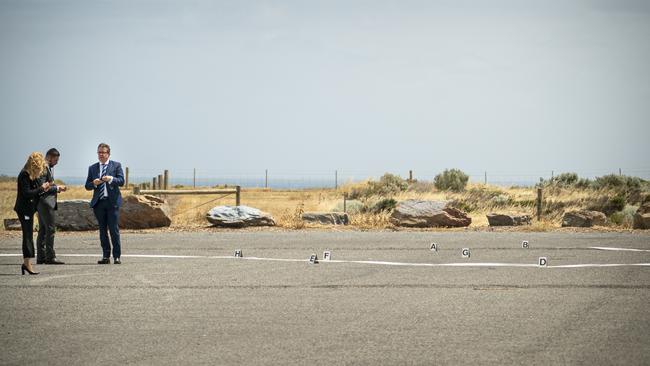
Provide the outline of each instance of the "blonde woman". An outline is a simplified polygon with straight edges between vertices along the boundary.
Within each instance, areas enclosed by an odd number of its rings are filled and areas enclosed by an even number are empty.
[[[39,195],[40,194],[50,189],[50,183],[46,182],[41,185],[38,184],[39,177],[41,177],[46,169],[45,160],[42,154],[38,152],[33,152],[29,157],[17,180],[17,195],[14,209],[18,215],[21,224],[23,236],[22,245],[24,263],[22,264],[21,271],[23,275],[27,272],[31,275],[35,275],[39,272],[35,272],[30,260],[35,257],[33,237],[33,218],[36,211]]]

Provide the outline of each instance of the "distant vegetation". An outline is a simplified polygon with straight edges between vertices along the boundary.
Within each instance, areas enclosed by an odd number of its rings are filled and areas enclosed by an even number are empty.
[[[15,182],[17,178],[15,177],[10,176],[2,174],[0,174],[0,182]]]
[[[435,176],[434,180],[434,184],[437,189],[442,190],[450,190],[455,192],[459,192],[464,190],[470,177],[459,169],[449,169]]]

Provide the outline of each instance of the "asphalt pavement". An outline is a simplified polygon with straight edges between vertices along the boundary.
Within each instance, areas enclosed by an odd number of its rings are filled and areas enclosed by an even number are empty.
[[[123,233],[123,265],[96,265],[101,253],[96,232],[56,236],[57,253],[66,265],[38,265],[39,276],[20,276],[20,238],[0,238],[0,364],[35,365],[140,364],[144,365],[209,364],[536,364],[650,364],[650,235],[646,233],[402,232],[247,231],[233,232],[218,231],[186,233]],[[309,264],[311,253],[317,254],[320,264]],[[331,251],[331,261],[321,259],[325,250]],[[547,267],[539,267],[539,257],[547,258]],[[462,248],[470,248],[469,259],[462,256]],[[244,258],[233,257],[238,248]],[[429,250],[432,243],[437,243],[437,251]],[[529,248],[521,248],[524,240],[529,242]]]

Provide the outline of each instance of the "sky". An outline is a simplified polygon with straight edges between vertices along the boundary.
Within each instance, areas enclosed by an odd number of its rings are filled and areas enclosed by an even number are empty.
[[[98,142],[111,144],[112,158],[131,168],[132,174],[151,175],[167,168],[177,175],[189,174],[195,167],[205,174],[248,174],[268,169],[279,174],[329,174],[335,170],[366,176],[392,172],[405,176],[409,169],[430,176],[447,168],[458,168],[470,173],[538,175],[570,171],[594,175],[618,171],[650,178],[650,1],[570,1],[566,0],[422,1],[62,1],[0,0],[0,173],[16,175],[30,152],[56,147],[62,152],[58,175],[85,177],[87,166],[95,162]]]

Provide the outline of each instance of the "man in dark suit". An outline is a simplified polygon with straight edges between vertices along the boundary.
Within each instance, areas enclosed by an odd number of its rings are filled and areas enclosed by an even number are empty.
[[[88,170],[88,174],[85,186],[86,190],[93,190],[93,196],[90,205],[93,209],[99,225],[99,232],[101,245],[103,252],[103,258],[97,264],[110,264],[111,242],[113,247],[113,252],[114,264],[121,264],[121,247],[119,229],[119,210],[122,203],[121,193],[119,187],[124,185],[125,181],[122,168],[119,162],[109,160],[110,154],[110,146],[104,143],[100,143],[97,150],[99,162],[90,166]]]
[[[47,165],[44,175],[39,178],[39,185],[49,182],[51,187],[46,191],[41,193],[38,201],[37,208],[39,223],[39,229],[37,239],[37,264],[64,264],[64,262],[57,259],[54,248],[55,222],[55,211],[58,207],[57,202],[57,194],[66,190],[66,186],[54,184],[53,168],[57,165],[60,157],[59,150],[52,148],[46,152],[45,158]]]

